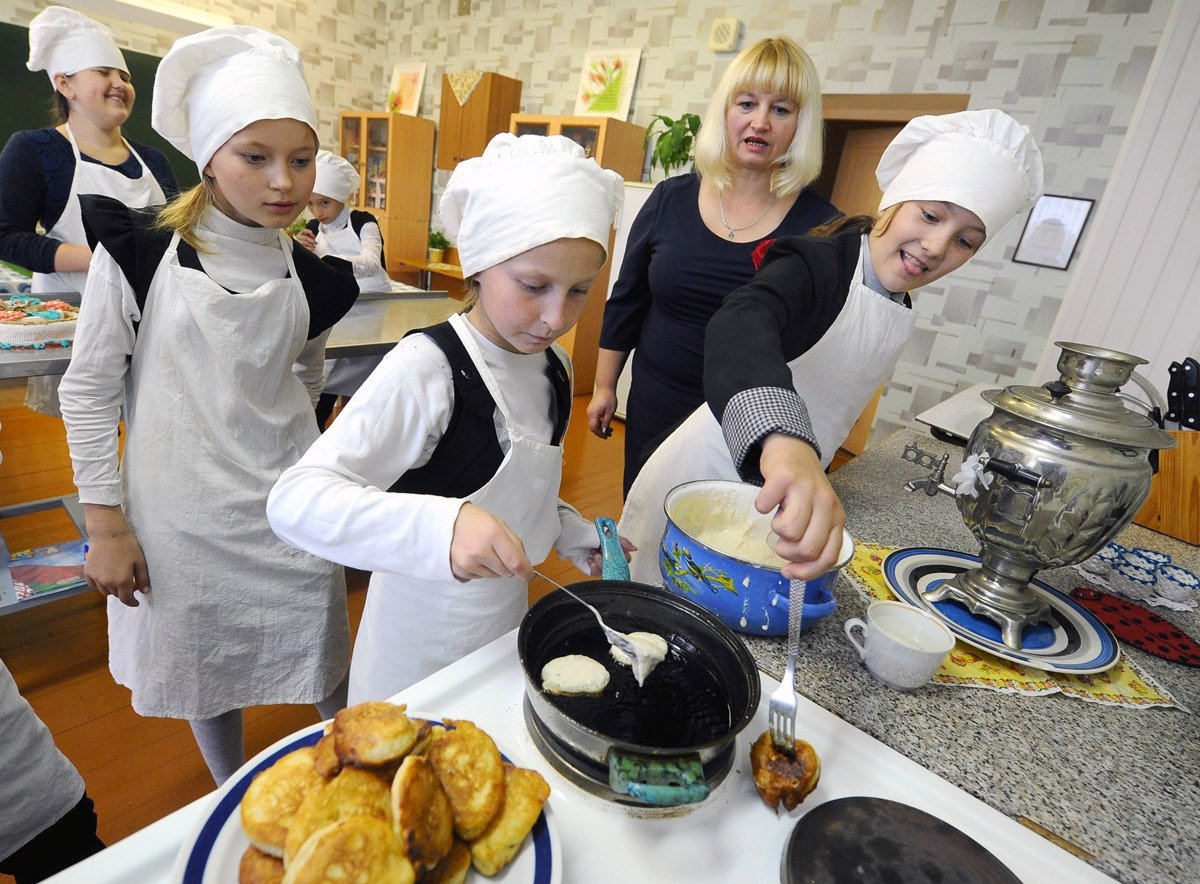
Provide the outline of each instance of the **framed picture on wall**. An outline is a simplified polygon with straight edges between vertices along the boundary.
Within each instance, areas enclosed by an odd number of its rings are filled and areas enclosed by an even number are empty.
[[[641,49],[602,49],[588,51],[583,59],[574,113],[580,115],[613,117],[624,120],[628,115],[640,61]]]
[[[398,63],[394,67],[386,99],[386,108],[389,112],[417,116],[426,68],[426,62],[412,62],[408,63]]]
[[[1030,212],[1013,257],[1015,262],[1064,270],[1068,267],[1094,203],[1091,199],[1054,195],[1043,195]]]

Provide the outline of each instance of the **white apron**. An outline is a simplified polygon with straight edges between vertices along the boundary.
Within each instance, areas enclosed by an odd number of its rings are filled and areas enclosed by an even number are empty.
[[[527,609],[527,582],[517,577],[442,582],[414,580],[400,575],[373,573],[355,644],[350,674],[349,703],[385,699],[518,626]],[[523,541],[529,560],[539,564],[549,555],[560,529],[557,507],[562,471],[562,448],[517,434],[502,394],[461,314],[450,319],[505,420],[511,445],[494,477],[467,499],[505,522]]]
[[[131,179],[104,165],[83,161],[69,126],[65,125],[65,134],[73,152],[75,163],[74,176],[63,212],[47,235],[63,242],[76,245],[87,245],[79,200],[80,194],[94,194],[113,197],[132,209],[164,203],[165,196],[156,179],[140,156],[126,139],[125,146],[141,165],[142,173],[138,179]],[[58,397],[59,375],[30,377],[27,386],[26,407],[53,416],[61,416]],[[86,271],[72,272],[34,273],[30,290],[35,294],[69,292],[82,293],[87,277]]]
[[[110,665],[115,679],[133,690],[133,706],[140,714],[195,719],[253,705],[315,702],[328,696],[345,676],[350,642],[343,569],[287,545],[272,532],[265,514],[266,498],[282,470],[295,463],[317,436],[307,391],[290,370],[306,341],[310,313],[297,277],[288,240],[279,234],[291,277],[269,282],[248,294],[231,294],[202,272],[180,266],[176,256],[179,239],[176,234],[155,274],[142,315],[127,385],[128,420],[123,467],[125,511],[147,558],[151,589],[134,609],[109,598]]]
[[[804,401],[822,453],[822,465],[827,466],[879,385],[889,378],[914,327],[915,312],[864,286],[861,259],[852,278],[844,307],[829,329],[813,347],[789,362],[794,388]],[[639,473],[625,503],[618,531],[638,547],[631,561],[631,580],[657,585],[662,583],[659,567],[659,549],[666,526],[664,503],[667,493],[679,484],[700,479],[740,480],[721,429],[707,403],[691,414],[657,449]]]
[[[365,356],[361,357],[326,360],[324,368],[325,376],[324,392],[348,397],[353,395],[382,360],[383,356]],[[359,254],[362,248],[360,239],[349,221],[343,228],[336,230],[319,229],[328,254],[349,259]],[[391,291],[391,280],[383,269],[370,277],[356,279],[362,292]]]

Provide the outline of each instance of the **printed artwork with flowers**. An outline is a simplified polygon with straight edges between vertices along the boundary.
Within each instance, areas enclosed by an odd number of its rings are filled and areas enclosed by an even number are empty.
[[[575,108],[575,115],[607,116],[624,119],[628,114],[640,60],[641,49],[627,50],[594,50],[587,53],[583,62]]]

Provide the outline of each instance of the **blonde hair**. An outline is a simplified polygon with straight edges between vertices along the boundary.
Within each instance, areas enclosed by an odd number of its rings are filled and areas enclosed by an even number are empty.
[[[869,233],[873,237],[882,236],[888,229],[899,209],[905,203],[901,202],[888,207],[876,215],[862,214],[849,216],[841,215],[810,229],[806,235],[819,238],[826,238],[834,236],[848,229],[854,229],[862,233]]]
[[[196,233],[196,227],[214,205],[212,194],[205,178],[200,183],[182,193],[166,205],[159,214],[156,223],[159,228],[178,232],[181,239],[198,252],[208,254],[210,251]]]
[[[744,91],[766,91],[778,93],[798,105],[796,132],[787,150],[776,162],[771,181],[771,190],[778,197],[788,196],[809,184],[819,175],[823,160],[823,122],[821,97],[816,69],[811,59],[795,41],[783,36],[763,39],[742,51],[725,71],[711,100],[696,140],[694,165],[698,173],[712,180],[721,191],[731,183],[726,115],[736,96]]]

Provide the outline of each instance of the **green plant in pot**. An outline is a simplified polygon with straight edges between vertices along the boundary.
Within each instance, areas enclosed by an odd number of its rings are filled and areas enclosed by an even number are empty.
[[[430,232],[427,245],[428,249],[428,262],[431,264],[438,264],[443,262],[445,251],[451,247],[451,243],[444,233],[440,231],[435,230]]]
[[[650,169],[661,166],[665,175],[669,177],[672,169],[684,167],[691,161],[695,138],[702,122],[698,115],[684,112],[677,120],[661,114],[655,115],[646,133],[646,145],[656,131],[656,126],[662,123],[662,129],[650,151]]]

